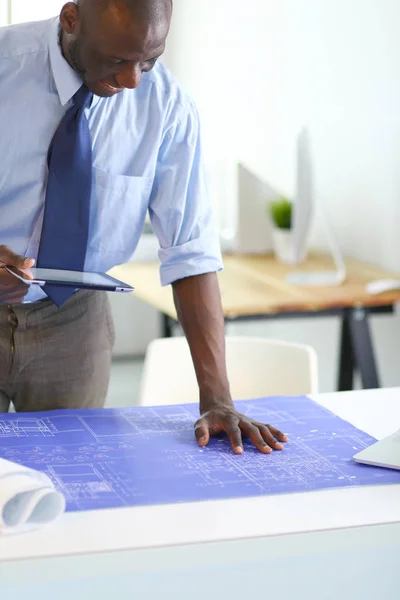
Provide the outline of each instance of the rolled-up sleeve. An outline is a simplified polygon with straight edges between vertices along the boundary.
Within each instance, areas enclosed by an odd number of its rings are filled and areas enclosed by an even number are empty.
[[[149,214],[154,232],[159,240],[160,276],[163,287],[183,278],[222,270],[223,266],[218,232],[205,179],[198,112],[192,102],[188,102],[187,106],[181,107],[175,120],[166,130],[158,156],[156,172],[149,207]]]

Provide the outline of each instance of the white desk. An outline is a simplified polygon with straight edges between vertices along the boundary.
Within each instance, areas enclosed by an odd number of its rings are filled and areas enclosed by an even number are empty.
[[[338,597],[365,600],[372,598],[398,599],[400,594],[400,485],[357,488],[239,500],[68,514],[52,526],[28,535],[0,539],[0,597],[9,600],[65,600],[103,600],[139,597],[148,600],[161,597],[169,599],[202,600],[207,597],[236,599],[251,596],[324,600]],[[321,395],[317,399],[320,403],[379,439],[400,428],[400,389]]]

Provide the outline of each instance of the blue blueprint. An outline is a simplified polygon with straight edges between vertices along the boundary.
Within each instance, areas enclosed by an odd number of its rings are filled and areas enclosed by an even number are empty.
[[[273,424],[291,437],[284,451],[263,455],[246,442],[244,456],[235,456],[226,438],[213,439],[207,449],[198,448],[194,437],[193,426],[198,410],[196,405],[165,407],[142,407],[102,410],[78,410],[28,414],[0,414],[0,456],[47,473],[67,499],[67,510],[73,511],[117,507],[245,497],[364,485],[400,483],[400,472],[356,464],[351,456],[376,441],[307,398],[270,398],[235,403],[238,409],[260,421]]]

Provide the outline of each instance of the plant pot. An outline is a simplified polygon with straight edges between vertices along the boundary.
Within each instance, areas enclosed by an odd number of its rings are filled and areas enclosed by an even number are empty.
[[[293,240],[292,231],[289,229],[284,229],[274,228],[272,232],[272,238],[274,253],[277,260],[283,263],[293,265],[297,263],[296,259],[293,244]]]

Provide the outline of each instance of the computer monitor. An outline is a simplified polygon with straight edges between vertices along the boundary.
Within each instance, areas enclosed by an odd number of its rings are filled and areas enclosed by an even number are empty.
[[[299,268],[288,274],[287,281],[292,284],[313,286],[324,285],[340,285],[346,279],[346,268],[341,251],[334,234],[332,224],[322,203],[316,201],[315,186],[315,179],[313,169],[310,136],[307,128],[303,128],[298,135],[297,146],[297,182],[295,199],[293,209],[293,219],[292,226],[295,263],[298,268],[307,246],[309,234],[314,214],[319,212],[322,218],[329,246],[335,265],[335,270],[301,272]]]
[[[287,275],[287,281],[293,285],[306,286],[325,286],[340,285],[346,279],[346,268],[340,248],[333,231],[332,224],[326,209],[321,202],[316,200],[315,181],[312,158],[312,151],[309,131],[305,126],[299,133],[297,138],[296,161],[296,190],[294,195],[292,223],[293,257],[293,265],[296,269]],[[243,164],[238,163],[238,199],[236,232],[233,250],[238,253],[257,254],[263,254],[272,250],[272,228],[266,214],[268,204],[282,196],[282,192],[268,182],[262,179]],[[335,270],[313,271],[301,271],[301,265],[308,245],[311,226],[314,217],[318,212],[321,217],[321,221],[325,229],[326,237],[335,266]]]

